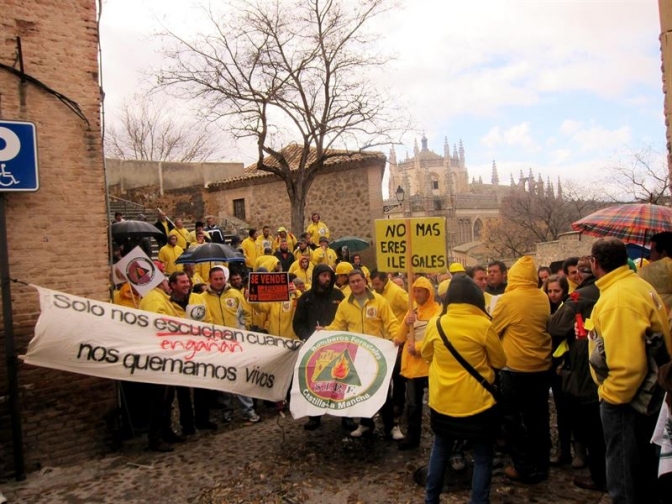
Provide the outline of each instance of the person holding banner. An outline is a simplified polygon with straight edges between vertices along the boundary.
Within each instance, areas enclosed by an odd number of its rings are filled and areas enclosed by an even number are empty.
[[[428,384],[429,365],[422,357],[420,353],[424,336],[429,320],[439,315],[442,307],[434,300],[434,290],[430,281],[424,277],[419,277],[413,284],[413,291],[416,307],[407,313],[394,340],[395,346],[405,345],[402,355],[401,368],[401,375],[407,379],[407,395],[406,400],[408,411],[407,415],[408,427],[406,439],[400,442],[398,446],[399,450],[407,450],[417,448],[420,444],[424,390]],[[413,327],[412,338],[408,339],[409,327]]]
[[[228,284],[229,274],[228,268],[219,265],[211,268],[209,274],[209,287],[203,295],[206,304],[212,317],[213,323],[219,325],[237,329],[250,328],[252,324],[252,316],[250,307],[244,296],[243,292]],[[255,412],[253,399],[245,396],[236,396],[243,409],[243,417],[253,423],[259,422],[260,418]],[[232,421],[231,394],[225,394],[223,402],[225,411],[223,419],[227,423]]]
[[[483,291],[469,278],[463,275],[452,279],[444,301],[443,315],[428,322],[420,355],[429,362],[429,400],[431,427],[434,433],[434,441],[428,467],[425,504],[439,504],[446,465],[451,454],[454,439],[466,439],[472,441],[473,447],[474,469],[472,479],[470,504],[489,504],[494,452],[494,444],[498,423],[493,387],[496,370],[504,368],[507,362],[503,347],[486,311]]]
[[[335,281],[335,272],[326,265],[319,265],[314,268],[311,286],[298,300],[292,323],[294,331],[302,342],[306,340],[319,328],[332,323],[340,302],[344,299],[342,292],[334,287]],[[304,425],[304,430],[315,430],[321,425],[321,417],[315,416],[310,418]],[[342,418],[342,426],[350,431],[355,430],[356,426],[351,418]],[[304,256],[301,260],[308,260]]]
[[[364,273],[360,270],[352,270],[348,276],[351,295],[339,303],[333,322],[323,328],[327,330],[354,332],[391,340],[399,333],[399,324],[387,300],[379,294],[368,289]],[[403,439],[403,435],[394,420],[394,409],[391,394],[388,393],[387,399],[381,410],[381,416],[384,424],[385,436],[397,440]],[[374,418],[362,418],[357,429],[349,434],[353,437],[360,437],[366,434],[372,434],[375,427]]]

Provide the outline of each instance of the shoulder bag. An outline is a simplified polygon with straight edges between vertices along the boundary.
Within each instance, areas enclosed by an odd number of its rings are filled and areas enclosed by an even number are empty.
[[[444,344],[453,356],[464,368],[468,373],[478,381],[480,385],[488,391],[494,397],[497,402],[500,402],[501,396],[499,390],[495,385],[488,382],[472,365],[467,362],[449,341],[441,325],[441,317],[438,317],[436,321],[437,329]]]

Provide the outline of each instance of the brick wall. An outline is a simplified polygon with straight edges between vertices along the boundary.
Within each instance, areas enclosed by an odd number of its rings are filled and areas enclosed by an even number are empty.
[[[9,120],[26,120],[36,123],[39,149],[40,189],[35,193],[18,193],[7,195],[9,260],[12,277],[78,295],[101,300],[108,299],[108,251],[105,182],[102,159],[99,108],[96,2],[92,0],[62,0],[56,3],[37,0],[0,0],[0,62],[13,66],[16,56],[16,37],[21,36],[26,72],[79,104],[90,124],[78,117],[54,96],[30,83],[22,85],[17,77],[0,68],[0,117]],[[103,416],[115,406],[114,386],[111,381],[19,365],[19,383],[26,466],[27,470],[77,461],[105,450],[107,437]],[[25,353],[39,311],[36,293],[28,287],[13,284],[12,295],[17,353]],[[0,403],[0,441],[10,465],[12,458],[7,402]],[[0,396],[7,393],[6,370],[0,363]],[[2,345],[0,362],[5,363]]]

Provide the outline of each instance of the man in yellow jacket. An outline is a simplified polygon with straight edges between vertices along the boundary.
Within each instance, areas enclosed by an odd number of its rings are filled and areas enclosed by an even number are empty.
[[[175,218],[175,226],[168,234],[168,236],[175,235],[177,238],[177,245],[184,250],[188,248],[190,241],[189,235],[189,231],[184,227],[182,218]]]
[[[382,296],[368,289],[365,276],[361,270],[354,270],[349,273],[349,285],[351,289],[351,293],[349,297],[342,300],[338,306],[334,319],[325,329],[329,330],[354,332],[391,340],[399,332],[399,325],[389,304]],[[391,398],[388,393],[388,398],[380,411],[384,426],[386,436],[399,441],[404,438],[394,420],[394,410]],[[373,432],[375,424],[372,418],[362,418],[359,427],[349,435],[353,437],[360,437],[365,434]]]
[[[230,273],[228,268],[221,266],[215,266],[210,269],[209,276],[209,287],[202,295],[208,307],[215,324],[237,329],[249,329],[252,323],[252,317],[250,307],[241,291],[231,286],[228,282]],[[260,417],[255,412],[253,399],[245,396],[236,396],[243,409],[243,417],[248,421],[255,423],[260,421]],[[232,413],[231,394],[223,394],[222,400],[224,407],[223,421],[227,423],[232,422]]]
[[[600,291],[600,296],[586,325],[589,330],[589,348],[592,366],[599,353],[597,342],[603,343],[603,354],[607,370],[605,376],[590,369],[598,386],[600,409],[606,447],[607,486],[613,503],[627,503],[662,502],[657,491],[657,478],[658,458],[650,441],[661,404],[653,399],[649,405],[650,415],[635,410],[635,404],[641,384],[650,377],[645,335],[661,333],[668,351],[672,351],[672,345],[665,306],[653,287],[635,274],[627,265],[628,258],[625,244],[614,238],[605,238],[594,242],[591,251],[591,268],[597,280],[595,285]]]
[[[295,339],[299,339],[294,331],[293,326],[293,320],[298,300],[301,294],[293,282],[293,274],[289,274],[289,285],[290,299],[286,301],[260,303],[256,305],[256,309],[267,314],[265,328],[269,334],[286,338]]]
[[[317,244],[322,237],[329,239],[330,237],[330,232],[326,224],[322,222],[319,213],[313,213],[311,217],[311,222],[306,229],[306,232],[310,234],[313,243]]]
[[[336,277],[335,288],[338,288],[343,294],[345,299],[351,294],[351,290],[349,284],[348,275],[355,268],[348,262],[343,261],[336,265],[335,271]]]
[[[305,284],[307,289],[311,288],[313,272],[314,267],[307,256],[300,256],[300,258],[293,263],[289,269],[289,273],[297,276],[295,277],[302,279]]]
[[[546,329],[550,308],[547,296],[538,287],[537,265],[532,257],[526,256],[519,259],[508,272],[508,285],[495,306],[492,315],[492,325],[501,339],[507,361],[507,368],[501,372],[501,390],[503,398],[504,418],[508,439],[512,452],[513,466],[505,468],[505,474],[508,478],[532,483],[547,479],[550,453],[550,424],[548,400],[550,383],[551,353],[551,338]]]
[[[240,245],[243,251],[245,258],[245,263],[248,268],[251,272],[254,268],[257,255],[256,241],[258,234],[257,229],[251,228],[248,232],[248,237],[243,240]]]
[[[424,390],[428,384],[429,363],[422,358],[420,353],[426,328],[429,320],[439,315],[442,307],[434,300],[434,290],[430,281],[424,277],[419,277],[412,286],[416,307],[408,312],[404,318],[394,342],[398,346],[406,344],[402,353],[401,368],[401,375],[407,378],[406,398],[408,427],[406,439],[398,444],[398,449],[403,450],[417,448],[420,444]]]
[[[402,322],[406,315],[409,307],[408,302],[408,294],[402,287],[390,280],[387,274],[374,269],[371,273],[371,285],[375,292],[379,294],[388,301],[397,321]],[[395,417],[401,416],[405,407],[406,391],[406,379],[401,373],[401,356],[404,348],[402,344],[399,348],[392,376],[393,388],[393,401],[395,412]]]
[[[319,243],[320,247],[313,251],[313,261],[315,265],[321,264],[325,264],[333,268],[336,266],[337,256],[334,250],[328,247],[330,241],[325,237],[321,237]]]
[[[183,249],[177,245],[177,236],[171,234],[168,238],[168,243],[159,250],[158,256],[158,260],[164,263],[166,275],[170,275],[174,272],[183,270],[183,266],[176,264],[176,260],[182,255]]]

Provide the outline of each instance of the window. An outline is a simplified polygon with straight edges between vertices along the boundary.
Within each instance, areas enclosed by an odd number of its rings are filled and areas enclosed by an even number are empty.
[[[432,180],[432,189],[434,190],[438,190],[439,188],[439,181],[437,180]]]
[[[439,198],[435,198],[433,201],[434,206],[434,210],[438,211],[443,209],[442,208],[441,199]]]
[[[244,221],[245,219],[245,202],[244,198],[242,199],[233,199],[233,213],[234,217]]]

